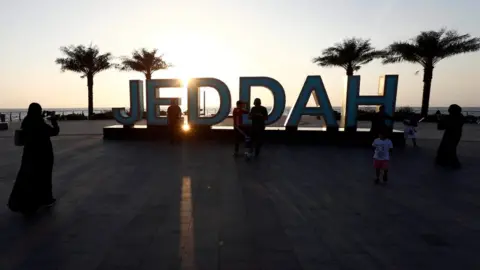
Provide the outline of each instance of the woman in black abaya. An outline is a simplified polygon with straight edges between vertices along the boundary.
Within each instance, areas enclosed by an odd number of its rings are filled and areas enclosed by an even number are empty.
[[[452,167],[457,169],[460,168],[460,163],[458,159],[456,150],[459,142],[461,138],[464,121],[464,117],[461,112],[462,110],[460,106],[453,104],[448,108],[449,115],[443,117],[439,119],[438,128],[440,130],[445,130],[443,137],[437,152],[436,163],[441,166],[447,166]]]
[[[27,115],[21,125],[21,140],[24,145],[21,166],[8,202],[9,208],[13,211],[27,214],[35,212],[39,207],[52,205],[55,201],[52,194],[52,174],[54,158],[50,137],[58,135],[59,131],[59,127],[54,114],[52,115],[50,120],[52,125],[48,125],[43,118],[45,114],[42,111],[42,107],[37,103],[33,103],[29,106]]]

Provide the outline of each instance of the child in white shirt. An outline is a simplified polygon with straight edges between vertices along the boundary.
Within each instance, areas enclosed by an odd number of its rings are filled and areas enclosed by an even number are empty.
[[[404,134],[405,144],[409,138],[410,140],[411,138],[414,147],[417,147],[416,138],[417,129],[416,131],[417,123],[413,117],[412,118],[408,120],[404,120]]]
[[[374,162],[374,166],[376,173],[375,185],[380,182],[380,175],[383,170],[383,181],[385,184],[388,180],[388,172],[390,155],[393,149],[393,145],[390,139],[386,138],[384,130],[379,133],[379,138],[375,139],[372,145],[374,149],[374,157],[373,155]]]

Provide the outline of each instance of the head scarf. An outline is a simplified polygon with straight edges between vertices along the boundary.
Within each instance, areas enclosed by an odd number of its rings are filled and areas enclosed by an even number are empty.
[[[451,106],[450,104],[448,111],[450,115],[452,115],[457,116],[461,114],[462,110],[462,108],[460,106],[456,104],[452,104]]]
[[[43,122],[42,112],[42,108],[40,104],[36,103],[31,103],[29,106],[28,110],[27,115],[23,121],[21,127],[22,125],[22,129],[28,128],[27,129],[33,127],[31,126],[35,126],[39,123]]]

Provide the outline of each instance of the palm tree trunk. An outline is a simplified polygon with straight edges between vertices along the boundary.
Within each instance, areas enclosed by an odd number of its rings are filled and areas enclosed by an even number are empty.
[[[422,117],[426,117],[428,116],[429,106],[430,95],[431,89],[431,85],[433,74],[433,65],[426,65],[424,69],[424,75],[423,80],[424,84],[423,89],[422,103],[421,114]]]
[[[87,77],[88,95],[88,119],[91,120],[93,115],[93,108],[94,110],[93,103],[93,74],[89,73],[88,75],[87,73]]]
[[[354,71],[353,67],[349,65],[346,70],[346,75],[349,76],[353,76]]]
[[[146,80],[151,80],[152,76],[152,74],[150,73],[146,73],[145,76],[146,76]]]

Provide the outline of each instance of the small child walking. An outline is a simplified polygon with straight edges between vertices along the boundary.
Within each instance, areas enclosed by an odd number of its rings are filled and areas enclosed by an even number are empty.
[[[417,144],[416,139],[416,135],[417,131],[416,129],[418,125],[416,119],[413,117],[407,120],[404,120],[404,135],[405,143],[406,143],[408,139],[411,139],[414,147],[418,147]]]
[[[383,172],[383,181],[385,184],[388,180],[388,172],[390,156],[393,148],[393,145],[390,139],[387,138],[385,131],[379,131],[379,138],[375,139],[372,145],[374,149],[374,157],[373,155],[374,162],[374,166],[376,173],[375,184],[379,184],[380,180],[381,173]]]

